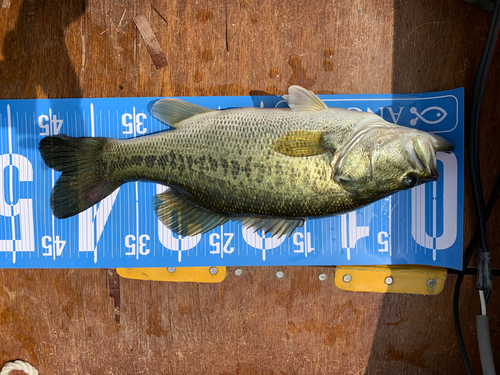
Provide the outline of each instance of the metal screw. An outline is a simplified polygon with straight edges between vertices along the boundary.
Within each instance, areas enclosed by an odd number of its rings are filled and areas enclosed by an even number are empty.
[[[322,273],[318,275],[318,277],[320,281],[325,281],[327,278],[326,274]]]
[[[240,276],[242,276],[243,272],[243,270],[239,268],[238,268],[236,269],[235,270],[235,275],[239,277]]]
[[[392,277],[388,276],[389,277],[386,277],[384,281],[386,285],[390,285],[393,284],[394,281]]]
[[[210,274],[212,275],[216,275],[218,273],[218,269],[215,267],[211,267],[209,270]]]
[[[167,270],[169,273],[174,273],[176,269],[175,267],[168,267]]]
[[[342,279],[345,283],[349,283],[352,279],[351,275],[347,274],[345,274]]]
[[[427,285],[430,287],[432,287],[436,286],[436,282],[437,283],[435,279],[430,279],[427,281]]]
[[[282,271],[277,271],[276,273],[276,277],[279,279],[283,278],[284,276],[284,272]]]

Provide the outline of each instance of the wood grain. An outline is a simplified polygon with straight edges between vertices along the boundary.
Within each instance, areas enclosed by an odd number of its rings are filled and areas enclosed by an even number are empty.
[[[15,0],[3,1],[0,10],[0,99],[27,98],[283,94],[290,84],[299,84],[319,93],[408,93],[464,87],[468,103],[491,15],[460,0],[439,1],[361,0],[355,2],[244,0],[186,2],[182,0],[121,1]],[[342,292],[333,285],[333,267],[287,267],[284,279],[275,278],[276,267],[245,267],[241,277],[235,276],[233,267],[224,283],[213,285],[179,284],[119,279],[107,270],[0,270],[0,363],[19,358],[28,360],[44,374],[373,374],[383,373],[456,374],[464,373],[453,327],[451,305],[455,276],[450,274],[443,293],[433,297]],[[499,57],[495,55],[481,118],[481,164],[486,195],[490,194],[500,168],[498,148],[500,108],[497,103],[500,78]],[[480,373],[474,321],[479,305],[473,277],[467,277],[463,286],[461,312],[464,334],[474,373]],[[169,64],[157,70],[132,18],[145,15]],[[500,299],[496,282],[488,307],[493,348],[500,367]],[[469,183],[466,177],[464,232],[464,244],[471,239],[477,223]],[[495,224],[500,213],[496,207],[488,229],[494,266],[499,267],[499,231]],[[317,279],[320,272],[327,274],[326,282]]]

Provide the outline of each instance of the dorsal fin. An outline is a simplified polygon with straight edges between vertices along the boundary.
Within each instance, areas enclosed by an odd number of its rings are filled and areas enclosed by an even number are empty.
[[[214,111],[214,110],[188,102],[175,98],[167,98],[156,101],[151,108],[151,114],[159,120],[173,127],[177,127],[177,124],[184,120],[197,114]]]
[[[328,108],[324,102],[317,96],[311,91],[299,86],[290,86],[288,91],[289,95],[283,95],[283,97],[289,106],[293,111],[313,111],[326,109]]]

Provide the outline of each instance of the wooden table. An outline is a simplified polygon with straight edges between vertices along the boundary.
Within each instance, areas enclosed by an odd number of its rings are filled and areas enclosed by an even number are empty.
[[[468,102],[492,14],[460,0],[307,1],[239,0],[213,1],[152,0],[144,1],[0,0],[0,99],[41,98],[284,94],[290,84],[299,84],[318,93],[412,93],[464,87]],[[452,296],[456,275],[449,275],[444,291],[438,296],[429,296],[352,293],[339,290],[333,285],[333,267],[283,267],[285,277],[277,280],[275,267],[246,268],[241,277],[235,276],[233,267],[222,284],[179,284],[118,279],[112,270],[0,270],[0,363],[19,358],[30,361],[43,374],[458,374],[464,372],[452,322]],[[481,119],[481,140],[483,181],[488,198],[500,169],[499,126],[500,63],[498,53],[493,61]],[[465,277],[460,309],[466,344],[475,374],[480,372],[474,317],[480,311],[474,276]],[[158,40],[167,65],[157,69],[132,18],[143,14]],[[500,293],[497,281],[488,306],[493,347],[500,369]],[[469,244],[476,226],[476,216],[467,173],[463,243]],[[498,206],[490,218],[489,237],[494,267],[500,267],[498,218],[500,213]],[[326,282],[317,280],[320,273],[327,274]]]

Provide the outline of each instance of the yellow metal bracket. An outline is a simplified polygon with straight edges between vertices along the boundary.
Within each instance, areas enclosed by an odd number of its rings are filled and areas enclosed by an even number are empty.
[[[167,268],[163,267],[164,268],[119,268],[115,271],[122,277],[132,279],[145,280],[179,282],[214,283],[218,283],[223,281],[226,276],[226,267],[171,267]]]
[[[404,293],[430,295],[435,295],[440,293],[443,289],[447,274],[446,268],[425,266],[407,265],[409,266],[337,266],[335,272],[335,283],[337,287],[344,290],[386,293]]]

